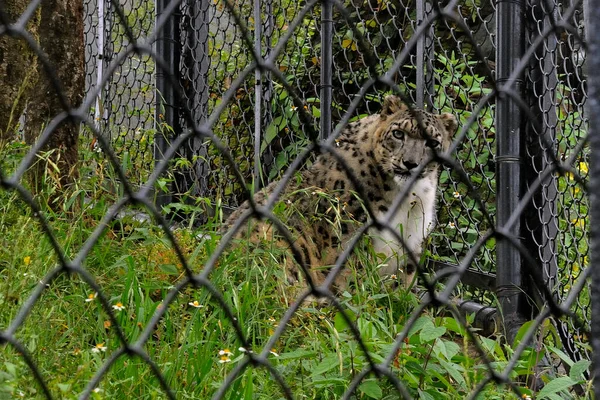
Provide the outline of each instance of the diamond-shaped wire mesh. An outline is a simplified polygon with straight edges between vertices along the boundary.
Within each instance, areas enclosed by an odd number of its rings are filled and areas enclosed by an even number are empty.
[[[156,2],[95,0],[83,2],[86,81],[83,106],[68,110],[81,124],[82,187],[63,208],[81,203],[74,225],[82,234],[66,230],[64,216],[40,204],[25,173],[37,152],[17,139],[1,144],[0,198],[6,205],[6,217],[0,218],[0,263],[1,347],[0,395],[55,398],[67,397],[272,398],[455,398],[502,393],[526,397],[557,376],[572,380],[553,394],[583,393],[591,354],[587,339],[591,318],[591,296],[587,280],[589,269],[588,129],[584,5],[532,1],[524,6],[524,53],[517,58],[510,79],[497,80],[497,37],[498,6],[492,0],[433,3],[409,0],[336,1],[160,1]],[[212,229],[253,192],[275,180],[294,179],[292,170],[310,167],[319,151],[335,151],[334,138],[318,138],[324,114],[330,117],[334,134],[350,120],[378,112],[385,93],[402,93],[411,105],[434,113],[451,112],[460,124],[440,177],[437,226],[429,237],[419,274],[426,293],[409,301],[397,291],[360,294],[361,284],[342,294],[318,285],[299,290],[274,281],[272,293],[263,289],[264,282],[281,280],[281,273],[231,246],[231,233],[221,239]],[[522,276],[528,307],[516,346],[504,345],[502,326],[472,328],[479,316],[492,312],[501,321],[496,289],[498,241],[510,242],[523,261],[513,269]],[[498,162],[498,140],[518,133],[497,131],[496,109],[514,103],[522,116],[521,186],[513,195],[520,201],[509,217],[520,222],[520,232],[498,222]],[[25,25],[7,17],[0,3],[0,37],[13,42],[28,36]],[[323,83],[324,45],[331,49],[331,82]],[[309,296],[329,298],[329,307],[301,304]],[[272,217],[278,207],[271,201],[268,209],[254,210],[255,217]],[[278,261],[281,250],[271,247],[257,252]],[[322,92],[332,87],[332,104],[324,106]],[[417,343],[431,338],[428,353],[420,354]],[[455,306],[463,299],[481,304],[462,310]],[[321,329],[332,342],[312,342]],[[322,20],[328,6],[334,7],[332,20]],[[53,133],[52,124],[41,133],[40,142]],[[263,299],[246,307],[243,302],[253,297]],[[39,252],[23,258],[20,248]],[[32,262],[40,274],[28,277]],[[349,259],[347,268],[366,261]],[[40,336],[53,337],[53,349]],[[336,261],[342,267],[348,254]],[[438,393],[453,388],[447,397]],[[323,37],[329,26],[333,36]]]

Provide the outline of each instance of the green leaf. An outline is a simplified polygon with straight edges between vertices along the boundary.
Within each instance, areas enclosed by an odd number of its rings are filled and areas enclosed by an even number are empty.
[[[444,343],[448,357],[448,360],[450,360],[455,356],[461,351],[461,346],[454,342],[446,341]]]
[[[12,377],[16,377],[17,375],[17,369],[15,364],[9,362],[5,362],[4,365],[7,371]]]
[[[371,381],[366,381],[362,383],[359,387],[359,390],[365,394],[367,396],[371,398],[378,399],[382,398],[383,394],[378,382],[377,381],[369,380]]]
[[[266,128],[264,141],[264,145],[266,145],[270,144],[280,131],[282,127],[282,121],[283,117],[281,116],[277,116],[279,117],[274,118],[267,128]]]
[[[335,316],[334,319],[334,326],[337,331],[340,332],[347,330],[349,326],[343,316],[339,311]],[[351,310],[347,309],[345,311],[347,315],[352,322],[356,321],[356,316]]]
[[[429,321],[421,330],[420,336],[421,342],[428,342],[436,339],[442,336],[446,331],[446,327],[435,327],[432,321]]]
[[[446,318],[442,318],[442,322],[441,325],[445,326],[448,330],[456,333],[462,336],[466,336],[467,335],[467,331],[465,327],[454,318],[450,317],[444,317]]]
[[[544,398],[549,398],[554,395],[564,390],[568,389],[578,383],[569,377],[561,377],[552,380],[545,385],[543,389],[539,391],[538,395],[536,398],[540,400]]]
[[[569,375],[573,380],[578,381],[585,380],[584,373],[586,371],[587,371],[591,364],[591,362],[587,360],[581,360],[577,362],[571,367]]]
[[[177,275],[180,273],[179,272],[176,266],[172,264],[161,264],[159,267],[162,271],[168,274],[173,275]]]
[[[408,337],[409,337],[418,332],[428,323],[431,323],[431,318],[429,317],[424,316],[419,318],[414,322],[410,328],[408,335]]]
[[[347,379],[342,378],[328,377],[329,378],[317,379],[313,379],[311,383],[315,385],[315,387],[331,387],[332,385],[345,386],[346,386],[348,382]]]
[[[321,114],[321,113],[320,109],[314,106],[312,106],[312,113],[315,118],[320,118]]]
[[[434,397],[430,394],[424,391],[420,390],[419,391],[419,399],[424,400],[435,400],[435,397]]]
[[[517,348],[515,347],[520,343],[527,332],[532,325],[534,321],[528,321],[523,324],[519,329],[514,339],[513,344],[513,348]]]
[[[339,358],[335,353],[324,358],[313,371],[311,375],[314,377],[322,374],[338,366],[339,366]]]
[[[479,337],[480,343],[482,347],[486,352],[494,354],[498,357],[497,361],[505,361],[505,358],[503,353],[499,346],[498,342],[496,340],[484,337]]]
[[[461,389],[466,389],[467,387],[466,382],[460,371],[465,371],[460,365],[444,361],[446,360],[438,360],[440,364],[452,378]]]
[[[64,384],[58,383],[57,385],[61,392],[66,393],[70,390],[70,385],[68,384]]]
[[[252,375],[254,374],[247,374],[246,382],[245,386],[244,395],[244,399],[248,400],[252,400],[254,398],[253,393],[253,382]]]

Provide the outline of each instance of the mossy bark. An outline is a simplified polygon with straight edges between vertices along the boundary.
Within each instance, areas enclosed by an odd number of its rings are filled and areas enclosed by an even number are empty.
[[[5,34],[0,36],[0,144],[16,138],[16,128],[19,118],[23,112],[32,88],[36,83],[38,78],[37,61],[37,56],[33,50],[22,37],[12,33],[11,35]],[[26,9],[30,0],[5,0],[0,9],[0,25],[14,24]],[[26,31],[37,41],[39,37],[40,13],[38,9],[26,26]]]
[[[25,131],[25,138],[28,143],[33,144],[44,131],[45,127],[58,115],[81,105],[85,86],[84,40],[83,5],[82,0],[43,0],[42,5],[39,33],[40,46],[47,55],[58,82],[54,82],[44,69],[42,63],[38,61],[38,71],[39,77],[29,100]],[[56,185],[59,194],[74,181],[78,174],[78,142],[80,121],[68,119],[55,128],[42,149],[48,152],[43,158],[49,162],[39,162],[32,170],[32,191],[40,193],[48,176],[53,178],[51,184]],[[67,103],[66,107],[60,102],[59,91],[65,96]]]

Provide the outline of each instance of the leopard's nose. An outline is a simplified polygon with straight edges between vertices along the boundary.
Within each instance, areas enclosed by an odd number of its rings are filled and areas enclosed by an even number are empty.
[[[419,166],[417,165],[419,164],[409,161],[404,161],[404,165],[406,168],[406,169],[410,171],[411,170]]]

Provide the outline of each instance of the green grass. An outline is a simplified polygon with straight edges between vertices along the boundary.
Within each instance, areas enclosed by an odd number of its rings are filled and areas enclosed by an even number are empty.
[[[291,318],[268,358],[297,399],[340,399],[353,378],[368,366],[367,355],[379,364],[392,352],[394,342],[420,301],[415,294],[393,289],[373,272],[373,257],[360,248],[349,266],[361,263],[368,272],[357,273],[358,284],[339,299],[358,329],[368,353],[361,347],[337,308],[305,303]],[[32,357],[54,398],[76,399],[103,364],[122,347],[114,325],[91,288],[78,274],[62,274],[52,281],[35,304],[15,336]],[[202,399],[214,396],[228,376],[247,356],[239,349],[242,343],[225,311],[207,289],[188,285],[179,292],[142,348],[159,368],[178,399]],[[128,343],[138,340],[165,298],[185,276],[170,242],[156,225],[125,220],[111,224],[86,258],[84,268],[94,277],[110,307],[120,303],[124,308],[113,313]],[[463,327],[444,308],[430,307],[421,314],[393,358],[390,371],[403,382],[412,396],[425,399],[465,399],[490,374]],[[210,277],[212,284],[218,289],[255,354],[264,349],[298,292],[285,283],[280,250],[267,246],[249,250],[240,245],[223,253]],[[32,211],[12,192],[0,189],[0,330],[5,331],[20,311],[40,280],[57,266],[58,257]],[[71,209],[46,213],[50,226],[67,257],[73,259],[96,228],[114,200],[92,181],[82,180],[79,187],[93,202],[65,201]],[[105,399],[162,399],[166,397],[151,367],[138,357],[123,355],[111,366],[91,398]],[[0,398],[45,398],[22,356],[8,343],[0,347]],[[282,389],[266,368],[249,365],[226,390],[225,399],[284,399]],[[173,232],[192,270],[200,273],[221,239],[214,234],[198,240],[202,230],[182,228]],[[398,399],[398,393],[388,379],[368,374],[351,399]],[[555,360],[558,353],[545,346],[538,351],[526,350],[509,376],[522,393],[531,394],[525,383],[535,361],[545,353]],[[498,334],[495,338],[478,338],[494,369],[502,373],[513,351]],[[574,384],[581,383],[589,390],[578,363],[551,394],[565,398]],[[500,399],[517,397],[507,386],[489,382],[477,399]],[[230,349],[229,362],[221,363],[220,351]],[[3,165],[3,171],[11,171],[11,166]],[[98,345],[106,350],[93,351]]]

